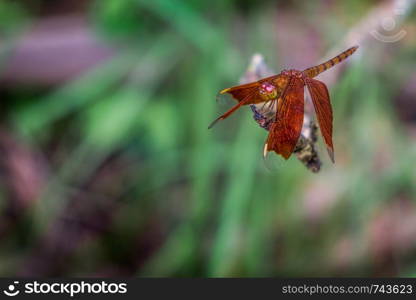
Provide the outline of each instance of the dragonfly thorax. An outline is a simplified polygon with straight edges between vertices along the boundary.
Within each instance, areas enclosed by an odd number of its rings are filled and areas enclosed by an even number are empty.
[[[284,75],[289,76],[293,76],[299,78],[303,78],[304,74],[300,71],[298,70],[292,69],[290,70],[283,70],[281,73]]]
[[[272,100],[277,98],[277,87],[272,84],[267,82],[260,84],[259,91],[260,97],[265,101]]]

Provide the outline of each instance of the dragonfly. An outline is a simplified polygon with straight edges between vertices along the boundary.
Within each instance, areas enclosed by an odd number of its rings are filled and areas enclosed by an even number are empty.
[[[208,128],[212,128],[218,121],[225,119],[242,106],[246,105],[259,104],[265,105],[268,109],[276,111],[269,129],[269,133],[266,141],[264,147],[263,155],[266,156],[268,152],[273,151],[287,160],[291,155],[295,149],[298,140],[301,134],[304,116],[304,92],[306,86],[310,94],[317,118],[321,134],[325,143],[330,159],[334,164],[334,150],[332,138],[333,124],[333,114],[328,89],[325,83],[314,78],[328,69],[338,64],[353,54],[358,49],[357,45],[346,50],[340,54],[325,62],[316,66],[311,67],[301,71],[293,69],[284,70],[279,74],[264,78],[257,81],[224,89],[218,94],[230,94],[238,103],[225,113],[213,121]]]

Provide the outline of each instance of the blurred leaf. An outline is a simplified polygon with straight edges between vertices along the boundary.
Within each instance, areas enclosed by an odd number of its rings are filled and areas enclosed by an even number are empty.
[[[137,119],[141,117],[140,113],[147,99],[142,99],[136,90],[126,89],[119,90],[119,92],[105,98],[91,107],[86,114],[86,124],[85,128],[87,140],[93,145],[99,149],[113,148],[114,146],[122,143],[127,138],[132,135],[133,125],[137,123]]]

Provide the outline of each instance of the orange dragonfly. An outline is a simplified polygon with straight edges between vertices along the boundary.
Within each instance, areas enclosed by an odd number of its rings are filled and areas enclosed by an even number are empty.
[[[358,46],[354,46],[343,52],[337,56],[321,64],[301,71],[297,70],[284,70],[279,74],[258,80],[258,81],[228,88],[220,91],[220,94],[230,94],[238,103],[228,111],[212,122],[208,128],[212,128],[218,121],[226,118],[242,106],[262,103],[266,103],[270,109],[276,108],[276,113],[269,130],[269,134],[264,146],[264,156],[270,151],[273,151],[287,159],[289,158],[294,150],[301,133],[304,115],[304,87],[306,85],[311,96],[317,117],[321,133],[325,142],[331,161],[334,162],[334,151],[332,139],[332,131],[333,115],[328,90],[325,84],[318,80],[312,78],[344,60],[351,55],[357,50]]]

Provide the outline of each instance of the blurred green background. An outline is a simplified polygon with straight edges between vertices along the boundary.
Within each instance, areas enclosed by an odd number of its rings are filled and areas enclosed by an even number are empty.
[[[250,1],[145,0],[9,1],[0,1],[0,276],[150,276],[155,277],[374,276],[416,276],[416,60],[416,22],[413,1]],[[207,125],[230,107],[215,101],[218,90],[237,84],[255,53],[262,53],[271,69],[307,68],[358,43],[361,49],[344,63],[326,72],[321,78],[329,86],[334,112],[334,137],[336,164],[331,164],[321,143],[319,149],[324,165],[318,174],[311,173],[294,157],[272,170],[267,169],[262,158],[262,149],[267,133],[254,122],[249,108],[244,108],[209,131]],[[403,31],[407,34],[394,42],[385,42],[373,36],[372,29],[389,38]]]

